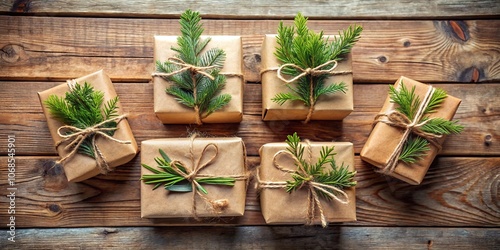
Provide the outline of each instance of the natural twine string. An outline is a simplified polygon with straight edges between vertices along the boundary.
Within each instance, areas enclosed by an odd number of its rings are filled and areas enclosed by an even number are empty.
[[[287,84],[289,84],[305,76],[309,75],[314,76],[328,75],[332,76],[335,75],[348,74],[353,72],[351,71],[335,71],[339,63],[335,60],[330,60],[314,68],[308,68],[304,69],[296,64],[290,63],[284,64],[277,68],[273,68],[265,69],[260,72],[261,75],[267,72],[272,71],[277,71],[277,77],[281,80]],[[314,111],[314,99],[312,94],[313,92],[313,86],[311,83],[310,88],[310,107],[306,116],[304,123],[308,123],[311,118]],[[285,67],[297,69],[301,73],[294,77],[290,79],[286,79],[282,71]],[[324,70],[322,68],[333,65],[330,69]]]
[[[55,143],[55,148],[59,147],[63,143],[69,142],[70,143],[63,148],[66,150],[73,149],[65,156],[56,162],[56,164],[61,164],[74,157],[78,151],[81,144],[90,136],[92,136],[92,140],[91,142],[92,148],[95,154],[95,158],[97,165],[101,173],[106,174],[113,170],[109,165],[96,143],[96,138],[98,134],[108,140],[122,144],[129,144],[132,142],[116,139],[104,132],[109,131],[114,131],[119,128],[110,128],[100,127],[107,123],[114,121],[118,123],[126,117],[126,115],[121,115],[116,117],[111,118],[93,126],[82,129],[74,126],[64,125],[57,129],[57,134],[63,139]],[[76,80],[68,80],[67,83],[70,91],[73,91],[76,85]],[[63,133],[63,131],[68,132],[74,132],[72,133]]]
[[[347,204],[349,202],[347,193],[336,187],[313,181],[315,177],[309,176],[304,167],[299,159],[295,157],[292,153],[286,150],[279,150],[273,157],[273,166],[283,172],[291,174],[296,173],[307,179],[298,189],[307,188],[308,194],[308,210],[306,216],[306,224],[309,225],[313,224],[316,212],[316,207],[318,208],[320,215],[321,223],[323,227],[327,227],[328,223],[322,206],[317,191],[321,191],[329,197],[343,204]],[[271,189],[287,188],[287,181],[261,181],[258,171],[257,173],[258,187],[262,189],[268,188]],[[297,170],[290,170],[279,164],[279,160],[281,156],[287,156],[292,158],[297,166]],[[308,159],[308,164],[311,164],[312,160],[312,148],[309,140],[305,140],[307,146],[309,158]],[[340,194],[343,198],[339,198],[336,193]]]
[[[152,73],[153,77],[157,76],[162,77],[170,77],[177,74],[187,71],[204,75],[205,76],[212,80],[216,79],[209,73],[206,71],[218,67],[214,65],[210,66],[196,66],[185,62],[181,59],[176,57],[169,57],[166,61],[170,63],[181,67],[181,68],[175,71],[169,73],[157,72]],[[239,73],[231,72],[225,72],[223,73],[219,73],[219,74],[227,76],[235,76],[243,78],[243,74]]]
[[[267,72],[273,71],[277,71],[277,77],[281,80],[288,84],[293,82],[305,76],[309,75],[313,76],[328,75],[332,76],[335,75],[348,74],[353,72],[351,71],[335,71],[336,67],[338,66],[338,62],[335,60],[331,60],[314,68],[308,68],[304,69],[296,64],[290,63],[284,64],[279,67],[265,69],[260,71],[260,75],[261,75]],[[300,71],[300,74],[290,79],[286,79],[282,71],[286,67],[294,68]],[[328,66],[334,64],[330,69],[326,70],[322,70],[322,68]]]
[[[210,177],[225,178],[232,178],[236,181],[244,180],[248,180],[248,173],[246,169],[246,160],[244,168],[245,166],[244,174],[234,175],[225,175],[221,176],[219,175],[201,174],[197,173],[204,168],[211,165],[217,157],[219,149],[217,145],[213,143],[210,143],[205,146],[198,158],[195,157],[194,146],[194,141],[198,134],[194,133],[190,138],[189,156],[191,168],[188,167],[184,162],[177,160],[171,161],[171,168],[184,178],[191,183],[193,192],[192,199],[192,206],[193,216],[196,220],[200,220],[197,215],[196,196],[200,197],[208,204],[210,204],[214,212],[218,214],[224,211],[229,205],[229,201],[226,199],[222,199],[214,200],[210,199],[197,188],[202,186],[198,183],[197,179]],[[211,148],[215,152],[210,157],[208,161],[202,163],[201,161]],[[181,171],[180,167],[184,168],[186,172]]]
[[[400,112],[395,110],[376,115],[373,126],[380,122],[396,127],[403,128],[404,131],[401,139],[389,158],[388,163],[379,171],[386,174],[393,172],[398,164],[398,160],[403,149],[404,144],[411,133],[413,133],[425,139],[441,150],[441,145],[435,140],[443,136],[426,132],[421,129],[430,119],[419,123],[423,115],[425,110],[428,105],[435,90],[432,86],[430,86],[412,121],[407,116]]]

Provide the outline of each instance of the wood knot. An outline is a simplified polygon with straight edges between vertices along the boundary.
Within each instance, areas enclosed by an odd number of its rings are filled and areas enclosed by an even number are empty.
[[[49,206],[48,204],[48,209],[51,211],[55,213],[59,213],[61,211],[61,207],[59,205],[55,204],[50,204]]]
[[[380,56],[376,59],[378,59],[378,61],[382,63],[386,63],[388,60],[387,61],[387,57],[383,56]]]
[[[464,21],[450,21],[446,22],[446,32],[450,34],[454,38],[464,42],[468,41],[470,39],[470,35],[469,31],[468,26]]]
[[[22,56],[24,53],[24,49],[22,46],[14,44],[7,44],[9,45],[5,45],[0,51],[0,54],[3,61],[10,63],[14,63],[20,60]]]
[[[462,72],[461,73],[458,80],[461,82],[479,82],[481,78],[484,78],[484,71],[473,66],[466,69]]]
[[[257,69],[260,65],[261,61],[261,56],[258,54],[251,54],[249,55],[244,55],[243,57],[243,61],[245,68],[257,71]]]
[[[11,12],[22,13],[26,13],[30,11],[31,9],[31,4],[32,0],[16,0],[13,4],[10,10]]]

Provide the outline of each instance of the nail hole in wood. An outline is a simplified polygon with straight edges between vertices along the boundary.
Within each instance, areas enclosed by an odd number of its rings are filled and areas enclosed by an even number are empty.
[[[489,134],[485,136],[484,141],[484,142],[486,146],[490,146],[492,142],[492,135]]]
[[[387,62],[387,58],[385,56],[382,56],[378,57],[378,60],[382,63],[386,63]]]

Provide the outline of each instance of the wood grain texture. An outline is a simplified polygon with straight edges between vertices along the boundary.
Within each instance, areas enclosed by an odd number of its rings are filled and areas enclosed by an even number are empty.
[[[356,177],[358,184],[356,189],[357,221],[345,225],[378,226],[415,226],[496,227],[500,226],[500,206],[498,193],[500,182],[500,157],[475,158],[459,157],[440,157],[435,160],[422,184],[416,187],[375,173],[370,165],[355,157],[355,166],[358,173]],[[101,175],[79,183],[67,183],[62,168],[51,168],[55,157],[16,157],[16,228],[45,227],[129,226],[221,225],[265,225],[262,217],[255,187],[252,182],[248,188],[245,217],[235,218],[208,219],[202,222],[182,218],[170,219],[140,219],[140,160],[140,156],[106,176]],[[1,179],[0,184],[0,209],[7,211],[8,204],[6,179]],[[252,156],[248,158],[251,171],[259,164],[260,158]],[[0,213],[0,221],[8,221],[7,213]],[[7,170],[3,167],[0,171],[0,176],[7,176]],[[1,161],[5,162],[7,157],[0,157]]]
[[[293,18],[297,12],[301,12],[305,15],[313,18],[342,19],[398,19],[445,18],[449,17],[460,18],[471,18],[496,16],[500,11],[500,6],[496,0],[477,0],[473,1],[461,0],[439,0],[427,2],[415,1],[411,2],[394,0],[379,1],[375,0],[355,1],[344,0],[330,1],[295,1],[284,3],[278,0],[273,1],[265,0],[244,1],[222,0],[176,1],[157,0],[129,1],[98,1],[94,0],[82,1],[54,0],[50,1],[36,0],[7,0],[0,3],[0,13],[32,13],[46,15],[98,16],[147,17],[177,17],[186,9],[192,9],[201,13],[206,18],[234,18],[239,19],[250,18],[254,19],[265,18],[269,19],[278,18]]]
[[[243,138],[247,146],[249,155],[258,155],[258,150],[264,143],[285,141],[286,135],[298,132],[301,137],[319,141],[345,141],[354,142],[355,152],[359,153],[370,132],[373,119],[380,109],[387,96],[388,90],[387,85],[373,84],[354,84],[354,112],[342,121],[313,121],[305,127],[300,121],[278,121],[264,122],[261,118],[261,84],[245,84],[243,120],[240,124],[206,124],[200,127],[193,125],[163,125],[153,112],[153,89],[150,83],[115,83],[115,87],[120,98],[125,112],[129,114],[129,122],[137,141],[166,137],[184,137],[194,130],[213,136],[238,136]],[[464,99],[454,118],[466,127],[461,134],[448,136],[440,155],[466,156],[479,155],[500,155],[500,104],[500,84],[440,84],[449,94]],[[15,133],[17,151],[18,155],[56,155],[55,151],[36,92],[61,84],[56,82],[0,82],[0,99],[2,103],[0,107],[0,139]],[[0,153],[5,154],[7,145],[0,143]]]
[[[106,69],[114,81],[148,81],[153,70],[153,35],[179,35],[178,19],[138,19],[0,16],[0,30],[6,31],[0,34],[0,79],[31,80],[59,80],[77,77],[101,69]],[[500,33],[497,28],[500,24],[500,20],[435,21],[309,21],[309,27],[315,30],[322,30],[327,34],[337,34],[339,29],[343,29],[354,23],[363,25],[364,29],[361,39],[353,49],[353,73],[355,82],[378,82],[391,83],[402,75],[425,82],[479,82],[500,80]],[[276,33],[279,20],[204,20],[205,35],[243,35],[243,58],[245,79],[250,82],[259,82],[261,44],[264,34]]]
[[[318,227],[286,226],[276,227],[244,227],[173,227],[167,228],[149,227],[133,228],[129,227],[113,228],[100,227],[96,228],[64,229],[23,229],[16,231],[17,237],[15,243],[5,243],[4,249],[121,249],[125,246],[132,249],[251,249],[371,249],[375,250],[382,249],[408,250],[417,249],[472,249],[479,250],[494,249],[500,244],[499,229],[457,228],[429,228],[413,227],[403,228],[338,226],[325,229]]]

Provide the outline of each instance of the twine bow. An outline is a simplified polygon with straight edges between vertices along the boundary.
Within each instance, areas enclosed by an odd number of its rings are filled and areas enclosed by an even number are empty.
[[[229,201],[226,199],[210,200],[206,195],[199,191],[199,187],[201,190],[201,186],[196,179],[211,177],[234,178],[236,182],[238,180],[248,180],[246,169],[244,174],[219,176],[220,175],[199,174],[198,172],[212,164],[215,160],[218,154],[219,150],[218,146],[214,143],[210,143],[205,146],[197,159],[195,158],[194,145],[194,141],[197,136],[196,132],[190,137],[191,143],[189,151],[190,158],[192,169],[188,168],[184,162],[177,160],[173,160],[170,165],[174,171],[191,183],[193,195],[192,198],[192,209],[194,218],[198,220],[196,209],[196,197],[197,195],[203,199],[206,203],[211,205],[213,209],[216,213],[220,213],[229,206]],[[202,160],[208,153],[211,148],[214,151],[207,161],[202,163]],[[179,168],[182,167],[187,171],[185,173]],[[246,161],[245,163],[245,170],[246,168]]]
[[[93,126],[82,129],[74,126],[64,125],[57,129],[57,133],[62,139],[55,144],[56,148],[64,143],[68,142],[70,143],[63,148],[66,150],[73,149],[66,156],[56,162],[56,164],[61,164],[70,159],[77,153],[80,146],[89,136],[93,136],[91,142],[92,148],[95,154],[95,159],[98,167],[103,175],[113,170],[109,165],[96,143],[96,138],[98,134],[108,140],[122,144],[130,144],[130,141],[125,141],[114,138],[106,133],[104,132],[117,130],[119,128],[110,128],[100,127],[107,123],[114,121],[118,124],[122,119],[126,118],[126,115],[121,115],[116,117],[111,118]],[[76,80],[68,80],[67,83],[70,91],[73,91],[76,83]],[[69,132],[74,132],[72,133],[64,133],[64,131]]]
[[[319,211],[322,227],[327,227],[328,223],[322,206],[317,191],[320,191],[326,195],[342,204],[348,204],[349,198],[346,192],[336,187],[314,181],[314,177],[309,175],[300,161],[290,152],[286,150],[279,150],[273,157],[273,166],[279,170],[286,173],[300,175],[307,180],[297,189],[307,188],[308,194],[308,209],[306,217],[306,224],[310,225],[313,224],[317,207]],[[286,188],[288,183],[284,181],[262,181],[258,179],[259,188],[269,188],[273,189]],[[297,166],[297,170],[293,170],[287,169],[278,162],[281,156],[290,156]],[[310,142],[306,139],[309,157],[308,161],[311,165],[312,157],[312,151]],[[339,193],[341,197],[337,196]]]
[[[157,72],[152,73],[152,76],[154,76],[169,77],[183,72],[188,71],[201,74],[207,77],[212,80],[216,79],[212,76],[212,75],[205,71],[218,67],[214,65],[210,66],[196,66],[185,62],[181,59],[176,57],[171,57],[167,59],[167,62],[181,67],[181,68],[175,71],[169,73],[165,73]]]
[[[314,68],[308,68],[304,69],[299,66],[292,63],[288,63],[280,66],[277,70],[277,74],[278,78],[287,83],[287,84],[295,81],[307,75],[316,76],[325,75],[333,75],[351,73],[351,71],[334,71],[337,66],[338,66],[338,62],[335,60],[330,60]],[[298,75],[290,79],[286,79],[283,74],[282,70],[287,67],[289,67],[294,68],[300,71],[302,72]],[[330,69],[326,70],[322,70],[323,67],[330,66],[328,65],[333,65]]]
[[[413,133],[427,140],[440,150],[442,146],[435,140],[443,136],[426,132],[421,129],[430,119],[420,122],[419,122],[423,116],[425,110],[428,105],[435,90],[431,85],[429,88],[424,98],[417,111],[413,120],[410,120],[407,116],[400,112],[395,110],[382,114],[378,114],[375,118],[374,125],[379,122],[404,129],[404,132],[401,139],[391,155],[387,163],[381,171],[383,173],[392,173],[397,166],[399,157],[402,152],[404,144],[411,133]]]

